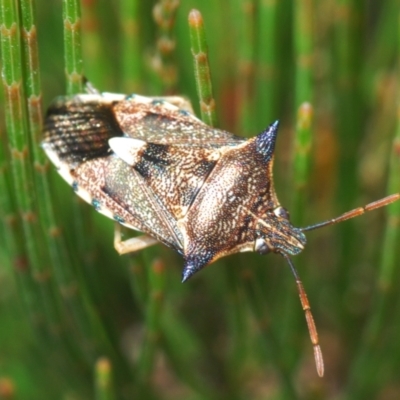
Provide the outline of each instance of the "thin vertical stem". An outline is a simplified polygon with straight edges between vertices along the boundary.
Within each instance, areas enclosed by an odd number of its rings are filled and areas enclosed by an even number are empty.
[[[295,107],[296,111],[304,102],[312,102],[312,95],[313,51],[313,6],[311,0],[299,0],[294,3],[295,7],[294,8],[294,47],[296,63],[296,78],[295,83],[296,87],[295,98]]]
[[[237,35],[236,40],[238,59],[238,72],[236,77],[238,85],[238,107],[239,113],[238,127],[243,135],[249,135],[254,125],[251,116],[253,104],[253,76],[255,68],[254,59],[254,26],[255,4],[255,0],[236,0],[234,3],[236,13],[237,29]]]
[[[112,366],[110,362],[107,358],[101,358],[96,362],[95,371],[95,400],[111,400],[115,399],[112,381]]]
[[[293,183],[295,186],[295,190],[291,192],[292,201],[291,208],[291,216],[298,226],[304,225],[304,220],[306,200],[307,184],[310,179],[311,149],[312,141],[312,133],[311,129],[313,113],[312,102],[312,66],[313,46],[312,39],[313,35],[312,22],[313,9],[311,0],[301,0],[295,2],[294,13],[294,28],[293,33],[295,57],[296,61],[295,100],[295,110],[297,114],[297,123],[294,140],[293,163]]]
[[[120,84],[128,93],[132,92],[141,93],[143,85],[142,81],[143,79],[143,66],[138,60],[142,58],[142,53],[140,45],[140,15],[139,10],[140,0],[122,0],[120,3],[120,15],[122,27],[121,47],[122,67],[122,76]]]
[[[276,32],[277,20],[277,1],[260,1],[258,11],[256,15],[258,30],[257,34],[258,44],[256,53],[257,63],[256,76],[257,84],[255,89],[256,93],[257,102],[255,110],[261,123],[267,125],[276,119],[276,114],[277,106],[276,102],[277,86],[277,50],[278,40]]]
[[[158,28],[157,36],[156,51],[152,60],[152,68],[156,73],[159,80],[157,87],[153,88],[158,91],[158,94],[164,92],[167,94],[174,92],[177,81],[177,70],[174,58],[176,43],[172,32],[175,24],[176,13],[179,5],[179,0],[160,0],[153,8],[153,16]]]
[[[291,213],[293,220],[299,226],[304,225],[304,216],[306,216],[308,184],[310,180],[311,166],[312,131],[313,109],[312,104],[305,102],[299,106],[297,116],[297,121],[294,141],[293,162],[293,183],[295,190],[291,191],[292,200]]]
[[[12,189],[8,178],[10,173],[9,168],[8,155],[6,151],[6,141],[3,136],[3,132],[0,132],[0,230],[1,240],[5,245],[2,250],[9,255],[9,268],[15,263],[19,253],[20,258],[26,258],[25,250],[23,248],[21,240],[18,240],[18,235],[15,229],[20,226],[20,222],[17,216],[14,202],[12,198]]]
[[[132,257],[128,263],[128,269],[129,281],[131,288],[132,293],[137,303],[144,307],[146,303],[147,298],[146,294],[148,289],[146,279],[146,271],[144,267],[142,262],[140,262],[135,258]]]
[[[339,164],[339,177],[338,198],[345,209],[351,208],[354,197],[358,187],[358,182],[354,160],[354,155],[357,149],[358,140],[363,131],[363,123],[360,90],[360,65],[362,45],[360,41],[360,33],[359,24],[362,19],[363,3],[356,0],[341,0],[336,3],[335,16],[335,64],[337,108],[337,126],[340,137],[340,148],[341,158]],[[354,226],[351,222],[340,226],[340,241],[338,283],[337,289],[339,293],[343,292],[350,283],[348,265],[354,262],[354,249],[357,242],[357,236],[354,231]],[[347,318],[344,312],[341,317]]]
[[[67,94],[83,93],[83,63],[81,47],[81,12],[79,0],[63,0],[64,37],[65,68],[66,68]]]
[[[5,140],[0,136],[0,225],[1,229],[0,236],[4,245],[2,249],[6,256],[4,261],[8,264],[8,267],[14,271],[28,316],[32,326],[39,332],[43,329],[48,329],[44,325],[45,320],[42,318],[37,318],[41,305],[41,301],[37,287],[29,267],[29,256],[25,247],[23,232],[20,219],[18,217],[15,205],[15,198],[10,180],[9,164],[5,150]]]
[[[207,124],[214,127],[217,123],[217,119],[215,109],[215,101],[213,96],[210,70],[208,62],[208,51],[202,15],[198,10],[191,10],[189,17],[189,23],[192,52],[194,63],[195,78],[198,96],[200,104],[201,118]]]
[[[306,200],[307,184],[310,179],[311,149],[312,141],[312,134],[311,127],[313,110],[311,104],[313,100],[312,95],[312,68],[313,44],[312,40],[313,34],[312,21],[313,9],[311,0],[301,0],[295,2],[294,13],[294,28],[293,32],[294,36],[296,67],[296,75],[295,108],[297,115],[297,125],[294,140],[293,165],[293,183],[295,186],[295,190],[291,192],[292,201],[291,208],[291,214],[294,221],[300,226],[304,224],[304,220]]]
[[[81,48],[81,12],[79,0],[63,0],[64,41],[64,51],[66,78],[66,84],[67,94],[72,95],[84,92],[83,83],[84,83],[83,66],[83,62]],[[93,246],[90,233],[91,221],[91,213],[87,212],[87,205],[82,202],[77,196],[73,196],[73,221],[75,242],[75,250],[82,256],[93,251]],[[92,261],[92,257],[85,257],[85,265],[90,267]]]
[[[82,48],[85,55],[85,70],[91,83],[97,88],[109,87],[111,73],[110,62],[113,60],[106,51],[101,34],[101,21],[99,17],[100,2],[97,0],[91,0],[87,1],[82,1],[82,12],[84,17],[82,23]],[[82,64],[77,59],[77,72],[81,67],[80,74],[83,74]],[[71,19],[80,17],[79,16],[78,12],[75,17],[71,15]],[[79,42],[79,36],[75,39]],[[81,87],[75,88],[81,90]],[[79,35],[78,31],[75,35]],[[100,64],[102,68],[98,68]]]
[[[291,205],[290,210],[292,221],[298,226],[303,225],[306,216],[308,187],[311,173],[312,124],[313,110],[311,103],[312,99],[312,78],[313,32],[312,21],[313,9],[311,0],[299,0],[294,3],[294,25],[293,34],[295,65],[295,98],[296,126],[292,158],[292,166],[290,188]],[[295,296],[288,296],[283,300],[284,308],[282,326],[282,336],[284,341],[289,341],[297,331],[296,327],[300,326],[300,316],[296,309],[295,302]],[[291,293],[292,284],[291,277],[285,277],[283,291]],[[286,357],[293,360],[293,352],[289,352]]]
[[[360,61],[362,57],[361,53],[362,49],[360,23],[362,19],[363,8],[366,3],[358,0],[340,0],[336,3],[335,24],[335,55],[334,64],[336,99],[336,123],[340,146],[340,154],[338,180],[339,184],[336,198],[344,209],[349,209],[353,206],[353,202],[359,186],[359,180],[356,174],[357,170],[354,158],[360,138],[364,130],[364,122],[362,105],[362,96],[360,96],[360,72],[361,68]],[[336,295],[338,299],[352,284],[352,269],[348,266],[356,264],[356,254],[354,250],[357,246],[359,235],[356,234],[354,224],[350,222],[339,226],[340,236],[339,235],[338,264],[336,286]],[[348,341],[358,342],[357,327],[353,325],[345,307],[341,307],[338,311],[348,335]],[[339,301],[338,305],[344,306]]]
[[[147,303],[145,326],[146,331],[143,345],[138,363],[138,374],[142,383],[148,382],[150,375],[154,368],[155,356],[160,338],[160,322],[165,286],[165,264],[159,259],[154,261],[149,271],[149,297]]]
[[[376,75],[378,74],[389,65],[396,56],[398,51],[397,40],[397,36],[393,34],[393,26],[395,26],[397,22],[397,13],[399,5],[397,1],[390,0],[381,3],[382,8],[380,12],[380,17],[377,22],[377,26],[375,30],[371,30],[370,34],[374,33],[373,36],[369,43],[368,51],[366,55],[366,59],[364,63],[361,77],[364,90],[369,95],[373,93],[371,90],[376,84]],[[371,101],[375,98],[371,96]]]
[[[357,27],[361,17],[361,7],[357,7],[357,0],[341,0],[337,2],[336,11],[336,32],[336,59],[335,70],[337,83],[338,113],[338,122],[339,134],[341,135],[343,159],[340,164],[341,184],[339,195],[343,204],[350,208],[352,199],[357,188],[355,172],[353,166],[353,156],[358,138],[362,131],[361,126],[361,105],[359,101],[359,63],[361,59],[359,53],[362,47],[359,42],[360,38],[360,34]]]
[[[231,374],[237,381],[243,371],[242,369],[250,348],[250,344],[248,338],[251,333],[247,324],[248,310],[248,304],[245,291],[243,285],[243,269],[238,270],[236,267],[234,271],[229,270],[229,271],[226,275],[228,291],[227,292],[229,296],[228,301],[230,311],[228,315],[232,340],[231,359],[229,363],[230,371]]]
[[[400,205],[398,201],[386,207],[387,222],[383,239],[381,267],[378,279],[378,288],[382,293],[391,292],[398,289],[395,284],[394,277],[397,265],[396,260],[398,254],[397,247],[399,237],[400,209]],[[399,95],[398,104],[398,116],[396,134],[393,140],[389,166],[389,175],[387,188],[387,193],[391,194],[400,192],[400,178],[398,172],[400,168],[400,97]]]
[[[290,210],[292,221],[298,226],[304,225],[304,216],[309,208],[307,204],[308,185],[310,180],[311,168],[312,129],[311,128],[312,123],[313,109],[310,103],[305,102],[298,107],[297,121],[294,142],[293,160],[292,179],[291,184],[294,188],[291,192],[291,206]],[[294,295],[289,295],[282,301],[284,310],[281,314],[283,318],[282,325],[281,335],[284,341],[289,341],[292,336],[298,331],[297,327],[302,326],[300,323],[300,316],[295,304],[297,300]],[[285,277],[283,292],[292,294],[293,283],[291,277]],[[286,357],[293,359],[293,353],[291,350]]]

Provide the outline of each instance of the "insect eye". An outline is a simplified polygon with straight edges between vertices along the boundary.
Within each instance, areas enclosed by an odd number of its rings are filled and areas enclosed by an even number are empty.
[[[274,211],[273,211],[276,216],[279,217],[287,219],[289,219],[289,212],[284,208],[280,206],[276,208],[275,207]]]
[[[258,252],[258,253],[263,255],[268,254],[271,250],[271,249],[268,245],[265,240],[261,238],[257,238],[255,242],[254,249],[254,251]]]

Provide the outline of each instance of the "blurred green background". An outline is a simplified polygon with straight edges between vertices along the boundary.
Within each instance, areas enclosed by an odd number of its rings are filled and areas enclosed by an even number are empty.
[[[294,279],[281,256],[246,253],[227,257],[206,268],[183,286],[180,282],[182,260],[176,253],[160,245],[133,255],[119,257],[113,247],[113,223],[79,200],[45,160],[39,145],[41,113],[55,96],[80,91],[82,73],[101,91],[156,95],[182,94],[190,98],[200,116],[188,19],[189,10],[196,8],[203,14],[218,127],[251,138],[278,118],[281,123],[275,157],[274,177],[279,200],[289,209],[294,226],[307,226],[400,190],[399,163],[400,147],[398,67],[400,2],[392,0],[382,2],[353,0],[297,1],[228,0],[196,1],[82,0],[80,4],[74,1],[0,1],[3,91],[1,108],[0,197],[0,399],[13,399],[349,399],[400,399],[400,327],[398,203],[334,227],[309,233],[307,250],[293,260],[306,288],[316,322],[325,359],[325,375],[321,380],[315,370],[313,355]],[[203,79],[199,84],[203,89],[209,81]]]

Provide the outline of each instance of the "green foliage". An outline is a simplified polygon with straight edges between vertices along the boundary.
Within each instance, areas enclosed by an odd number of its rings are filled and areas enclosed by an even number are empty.
[[[309,225],[400,190],[400,137],[398,71],[399,52],[398,2],[312,1],[192,0],[131,1],[108,2],[90,1],[0,0],[2,91],[0,143],[0,398],[35,399],[266,399],[388,399],[400,392],[398,377],[400,355],[399,282],[399,233],[400,202],[341,225],[308,234],[309,243],[304,253],[294,259],[311,303],[326,364],[326,378],[317,378],[306,326],[292,275],[281,257],[246,253],[228,257],[207,268],[183,286],[180,282],[181,257],[160,245],[132,255],[118,256],[112,245],[113,223],[79,200],[50,167],[39,146],[43,110],[56,95],[81,91],[83,74],[101,91],[163,95],[184,94],[210,123],[243,136],[254,136],[277,118],[281,123],[275,159],[275,181],[280,202],[289,208],[294,225]],[[196,15],[187,23],[191,8],[199,9],[203,18],[204,33]]]

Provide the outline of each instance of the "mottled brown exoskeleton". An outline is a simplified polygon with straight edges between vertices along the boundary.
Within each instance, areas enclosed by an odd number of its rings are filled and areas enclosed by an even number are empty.
[[[272,171],[278,122],[272,124],[257,136],[248,140],[208,126],[194,116],[190,104],[181,97],[156,99],[134,95],[106,94],[93,93],[57,98],[47,111],[43,148],[62,176],[73,188],[76,193],[101,213],[129,228],[146,233],[142,236],[122,241],[119,229],[115,232],[115,247],[120,254],[136,251],[159,242],[176,250],[184,258],[183,281],[207,265],[224,256],[238,252],[253,251],[263,254],[273,252],[281,254],[288,262],[295,277],[313,345],[318,374],[323,376],[323,361],[317,333],[305,292],[296,270],[289,257],[302,251],[306,243],[305,231],[342,221],[399,199],[398,193],[328,221],[303,228],[296,228],[290,222],[288,213],[279,203],[274,188]]]

